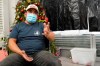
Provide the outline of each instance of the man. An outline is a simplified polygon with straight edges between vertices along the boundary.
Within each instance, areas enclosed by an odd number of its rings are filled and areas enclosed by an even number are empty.
[[[26,14],[25,12],[26,20],[25,22],[22,22],[16,25],[13,29],[11,33],[9,38],[9,42],[8,47],[14,52],[16,53],[13,53],[10,55],[0,63],[0,66],[61,66],[61,64],[58,59],[58,58],[54,56],[50,53],[47,51],[45,51],[46,47],[47,44],[48,46],[48,40],[53,41],[54,39],[54,33],[50,31],[49,27],[49,23],[47,24],[43,23],[45,24],[37,22],[37,18],[39,13],[39,11],[37,6],[33,4],[29,5],[26,9]]]

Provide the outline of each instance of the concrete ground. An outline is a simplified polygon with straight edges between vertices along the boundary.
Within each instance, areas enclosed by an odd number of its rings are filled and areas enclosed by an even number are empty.
[[[74,64],[71,60],[64,57],[60,57],[59,59],[61,60],[62,66],[83,66],[85,65]]]

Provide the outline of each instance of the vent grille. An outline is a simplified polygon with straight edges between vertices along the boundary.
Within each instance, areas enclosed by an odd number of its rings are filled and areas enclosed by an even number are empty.
[[[65,36],[63,37],[59,35],[60,36],[56,36],[55,38],[55,42],[56,46],[63,47],[72,47],[70,48],[76,47],[89,48],[90,48],[91,44],[90,46],[91,42],[91,35],[87,35],[75,36]]]
[[[95,38],[96,46],[97,52],[97,56],[100,57],[100,35],[96,35]]]

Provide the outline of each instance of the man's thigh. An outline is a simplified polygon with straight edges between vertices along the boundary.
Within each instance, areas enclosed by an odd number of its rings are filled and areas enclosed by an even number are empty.
[[[13,53],[11,54],[2,61],[0,62],[0,66],[24,66],[25,60],[19,55],[15,53]]]
[[[40,51],[42,52],[38,52],[34,57],[33,63],[37,65],[38,66],[61,66],[61,64],[57,57],[53,55],[47,51]]]

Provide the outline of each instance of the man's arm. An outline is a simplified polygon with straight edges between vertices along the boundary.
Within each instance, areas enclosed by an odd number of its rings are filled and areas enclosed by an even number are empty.
[[[21,49],[17,46],[16,41],[16,39],[12,38],[10,38],[9,41],[8,46],[10,50],[22,56],[25,60],[30,62],[31,61],[34,59],[32,57],[28,57],[24,50],[19,50]]]
[[[45,22],[44,25],[44,33],[43,33],[46,38],[51,41],[54,41],[55,35],[50,29],[50,23],[48,21],[47,25]]]
[[[55,37],[55,34],[54,33],[50,31],[45,37],[49,40],[52,41],[54,41]]]
[[[9,49],[14,52],[21,55],[22,53],[22,52],[19,48],[16,43],[16,39],[12,38],[10,38],[8,44]]]

